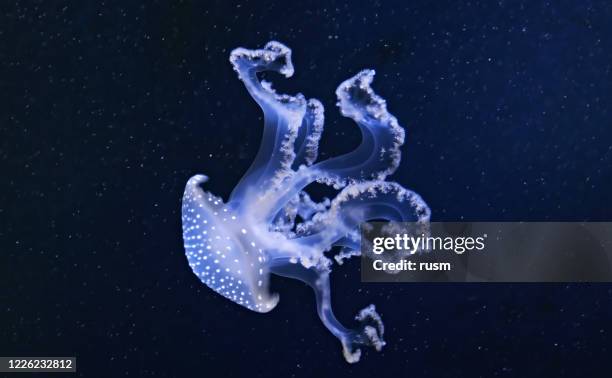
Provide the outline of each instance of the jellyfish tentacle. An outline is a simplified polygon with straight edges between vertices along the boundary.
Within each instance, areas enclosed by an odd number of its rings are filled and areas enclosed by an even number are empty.
[[[361,346],[372,346],[379,352],[385,344],[383,339],[384,327],[381,317],[376,311],[374,305],[370,305],[360,311],[355,318],[360,324],[358,328],[350,329],[343,326],[334,315],[331,304],[331,295],[329,277],[329,269],[327,264],[318,264],[308,268],[298,263],[293,263],[286,259],[280,259],[272,260],[271,272],[278,275],[299,280],[310,286],[315,293],[317,312],[321,320],[331,333],[339,339],[342,345],[344,358],[350,363],[358,362],[361,355]]]
[[[293,167],[296,168],[303,164],[310,166],[315,162],[318,156],[318,149],[320,140],[324,126],[324,106],[316,99],[309,99],[307,105],[302,127],[299,130],[299,135],[295,142],[296,157],[293,163]]]
[[[358,124],[362,134],[362,141],[359,147],[352,152],[320,162],[317,167],[328,175],[330,179],[343,185],[353,182],[372,179],[381,180],[395,171],[399,165],[401,156],[400,148],[403,144],[405,135],[403,128],[399,125],[396,118],[388,112],[385,100],[374,92],[370,86],[375,74],[375,70],[363,70],[353,77],[340,84],[336,91],[339,107],[343,115],[352,119]]]
[[[430,220],[430,210],[422,198],[414,192],[409,190],[394,182],[378,181],[368,181],[347,186],[332,200],[328,210],[316,214],[310,219],[296,227],[296,233],[301,236],[297,241],[306,245],[325,245],[327,250],[335,245],[340,245],[354,249],[359,249],[359,224],[375,219],[394,221],[410,221],[425,224]]]
[[[391,221],[409,221],[423,223],[428,222],[431,214],[429,208],[420,195],[394,182],[380,181],[368,181],[350,185],[343,189],[334,199],[330,207],[330,215],[334,221],[341,221],[347,228],[356,228],[360,223],[375,219],[383,219]]]
[[[295,224],[296,218],[299,212],[299,204],[300,198],[296,197],[288,202],[283,208],[276,216],[273,222],[273,231],[284,233],[283,234],[288,237],[292,237]]]
[[[299,93],[294,96],[283,94],[277,94],[270,83],[259,79],[256,73],[266,71],[275,71],[287,77],[292,76],[294,71],[291,59],[291,50],[281,43],[273,41],[265,45],[263,49],[252,50],[241,48],[234,49],[230,56],[230,61],[252,97],[260,106],[264,114],[264,127],[261,145],[252,165],[231,194],[230,201],[241,201],[249,192],[264,190],[278,185],[288,176],[292,174],[291,166],[295,158],[294,144],[306,112],[307,104],[305,97]]]
[[[291,96],[285,95],[278,95],[267,87],[267,83],[259,80],[256,73],[266,71],[275,71],[288,78],[294,74],[294,69],[291,58],[291,49],[279,42],[271,41],[266,44],[263,49],[255,49],[237,48],[232,51],[230,55],[230,61],[234,69],[238,74],[239,78],[245,84],[246,88],[256,102],[262,107],[266,105],[276,107],[279,103],[291,101]]]
[[[298,216],[304,220],[308,220],[316,213],[324,211],[329,208],[331,202],[328,198],[324,198],[319,202],[314,202],[306,192],[302,191],[286,204],[277,215],[273,223],[274,225],[274,230],[282,232],[289,237],[294,237],[293,229],[296,224],[296,217]]]
[[[304,219],[310,219],[315,213],[319,212],[324,211],[330,207],[331,202],[328,198],[324,198],[319,202],[314,202],[311,198],[305,191],[299,193],[298,215]]]
[[[339,106],[342,114],[354,120],[360,128],[362,139],[360,145],[354,150],[346,154],[324,160],[298,171],[291,181],[277,192],[277,208],[270,212],[275,213],[291,198],[309,184],[315,181],[333,186],[338,189],[350,184],[362,182],[369,180],[382,181],[389,175],[395,172],[400,163],[401,157],[401,147],[404,143],[405,133],[395,117],[387,110],[386,101],[375,93],[370,86],[375,74],[375,70],[363,70],[353,77],[341,83],[336,91]]]
[[[358,246],[354,246],[353,245],[349,246],[343,246],[340,252],[335,255],[334,254],[334,259],[337,263],[339,265],[343,265],[344,261],[349,259],[353,257],[357,257],[361,256],[361,251],[360,251]]]

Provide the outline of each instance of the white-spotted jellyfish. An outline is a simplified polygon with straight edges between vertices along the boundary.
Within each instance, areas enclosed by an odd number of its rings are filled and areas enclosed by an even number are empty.
[[[362,143],[352,152],[318,162],[318,145],[323,131],[324,113],[322,104],[316,99],[306,99],[301,93],[294,96],[275,93],[270,83],[259,79],[258,72],[275,71],[289,78],[294,72],[290,49],[281,43],[272,41],[256,51],[239,47],[231,52],[230,61],[249,93],[263,110],[265,123],[261,145],[253,163],[226,201],[200,188],[209,178],[201,174],[191,177],[186,184],[182,205],[182,217],[184,246],[190,267],[200,280],[217,293],[253,311],[266,313],[275,307],[280,297],[269,292],[270,273],[297,279],[309,284],[315,292],[317,312],[324,325],[341,341],[344,356],[349,363],[360,360],[362,346],[371,346],[379,351],[384,345],[382,320],[372,304],[356,314],[359,326],[353,329],[344,327],[335,317],[331,308],[329,276],[333,264],[330,255],[337,251],[336,261],[360,254],[360,224],[369,220],[409,221],[427,223],[430,216],[429,208],[419,195],[385,179],[397,169],[401,155],[400,148],[404,142],[404,130],[387,110],[386,101],[374,93],[370,86],[374,76],[374,70],[364,70],[339,85],[336,93],[341,114],[355,120],[361,131]],[[313,182],[329,185],[338,193],[332,200],[314,201],[304,189]]]

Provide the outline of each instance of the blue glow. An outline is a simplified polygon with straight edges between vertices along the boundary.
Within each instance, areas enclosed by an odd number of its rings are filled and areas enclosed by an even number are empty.
[[[332,253],[332,247],[341,247],[336,259],[340,265],[345,257],[359,256],[359,224],[374,219],[429,222],[430,210],[419,195],[385,179],[398,168],[401,156],[400,148],[404,142],[404,130],[387,110],[385,100],[374,93],[370,86],[374,76],[374,70],[364,70],[341,84],[336,91],[341,114],[353,119],[361,129],[362,141],[359,147],[347,154],[317,162],[318,146],[323,130],[324,116],[323,105],[316,99],[307,100],[301,93],[294,96],[276,93],[270,84],[257,78],[257,72],[275,71],[289,78],[294,73],[290,49],[279,42],[269,42],[263,49],[253,50],[238,48],[232,51],[230,61],[250,94],[263,110],[265,123],[261,145],[252,165],[233,191],[228,201],[202,190],[201,185],[209,179],[203,175],[194,175],[187,183],[183,197],[182,216],[184,245],[190,267],[202,282],[221,295],[251,310],[264,313],[273,309],[279,301],[278,295],[269,292],[268,284],[271,273],[302,280],[315,290],[318,314],[324,324],[342,343],[344,356],[349,363],[358,361],[361,354],[360,345],[368,345],[380,350],[385,344],[383,340],[384,326],[373,304],[356,314],[361,326],[355,329],[347,329],[338,322],[331,309],[329,277],[333,263],[324,253]],[[315,203],[303,189],[312,182],[324,183],[340,191],[333,199]]]

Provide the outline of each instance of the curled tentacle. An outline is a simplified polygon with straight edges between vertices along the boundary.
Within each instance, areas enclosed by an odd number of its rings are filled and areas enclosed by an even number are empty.
[[[396,118],[387,111],[386,100],[375,94],[370,85],[375,74],[375,70],[364,70],[342,83],[336,91],[341,112],[345,116],[353,119],[359,125],[362,135],[362,141],[359,147],[351,152],[322,162],[316,165],[326,176],[326,180],[342,185],[363,180],[383,180],[395,171],[399,165],[401,157],[400,147],[404,144],[404,130],[398,123]]]
[[[317,312],[321,320],[331,333],[335,335],[342,343],[343,354],[347,362],[354,363],[359,361],[361,354],[360,346],[372,346],[379,352],[385,344],[383,339],[384,329],[381,317],[376,311],[374,305],[370,305],[360,311],[355,318],[360,324],[356,329],[345,328],[336,318],[331,307],[331,297],[329,277],[329,270],[326,264],[321,264],[311,267],[305,267],[301,264],[292,262],[286,259],[277,259],[272,262],[272,272],[282,276],[297,279],[306,283],[313,289],[315,293]]]
[[[341,245],[355,250],[359,248],[359,224],[371,220],[409,221],[427,223],[430,217],[430,209],[419,195],[402,187],[397,183],[382,181],[368,181],[347,186],[332,201],[329,210],[315,214],[310,220],[299,225],[296,229],[296,233],[302,236],[298,241],[307,245],[313,243],[330,247],[334,245]]]
[[[230,201],[242,201],[249,192],[261,192],[277,186],[285,179],[293,173],[291,166],[295,158],[294,144],[307,108],[306,100],[302,94],[292,96],[284,94],[277,94],[272,88],[271,84],[260,80],[257,76],[257,72],[268,71],[275,71],[287,77],[292,76],[294,71],[291,59],[291,50],[283,44],[274,41],[268,43],[263,49],[255,50],[240,48],[233,50],[230,56],[230,61],[250,94],[264,112],[264,128],[261,146],[252,165],[231,194]]]

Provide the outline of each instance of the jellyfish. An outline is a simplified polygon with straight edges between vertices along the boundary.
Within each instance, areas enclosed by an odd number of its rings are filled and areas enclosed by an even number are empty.
[[[356,150],[318,162],[318,148],[324,125],[324,108],[318,100],[305,98],[302,94],[290,95],[277,93],[269,82],[260,79],[257,74],[269,70],[290,78],[294,72],[290,49],[282,43],[271,41],[261,49],[237,48],[231,52],[230,62],[249,93],[261,108],[264,115],[263,135],[259,149],[251,165],[226,200],[202,189],[209,177],[198,173],[187,181],[182,202],[182,224],[185,253],[193,273],[207,286],[224,297],[252,311],[263,313],[271,311],[279,301],[279,294],[269,292],[270,274],[301,280],[314,290],[317,313],[325,327],[340,340],[344,358],[350,363],[359,362],[362,347],[370,346],[379,352],[385,344],[383,323],[373,304],[357,312],[355,328],[347,328],[334,317],[331,305],[330,278],[334,252],[337,263],[360,254],[360,224],[372,220],[407,221],[428,224],[431,210],[420,196],[397,183],[385,180],[399,167],[405,133],[395,117],[387,111],[386,102],[371,89],[375,71],[365,69],[339,85],[336,93],[341,114],[353,120],[361,131],[362,140]],[[330,186],[336,195],[333,199],[313,200],[307,192],[307,186],[315,182]]]

